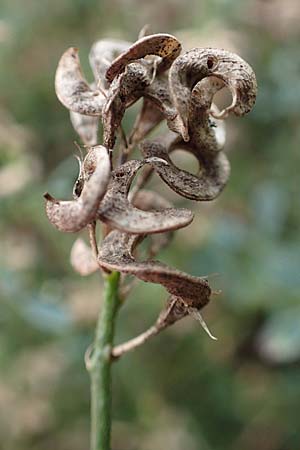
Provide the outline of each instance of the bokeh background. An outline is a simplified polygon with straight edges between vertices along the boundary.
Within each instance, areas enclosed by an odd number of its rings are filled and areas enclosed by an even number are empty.
[[[171,246],[160,255],[160,259],[196,275],[209,275],[213,288],[223,290],[204,311],[205,320],[219,341],[212,341],[195,321],[189,317],[114,365],[113,450],[253,450],[296,450],[300,448],[300,303],[299,179],[300,103],[300,5],[298,0],[195,0],[189,1],[163,0],[2,0],[0,7],[0,151],[0,293],[0,448],[4,450],[80,450],[88,448],[89,430],[89,379],[83,363],[83,353],[92,340],[96,316],[101,303],[101,281],[98,274],[83,279],[73,271],[69,262],[69,252],[75,237],[57,232],[45,218],[42,195],[46,190],[58,197],[70,198],[73,182],[77,175],[74,140],[78,139],[70,124],[68,114],[54,94],[54,75],[58,60],[65,49],[73,45],[79,47],[86,76],[92,80],[87,55],[92,42],[103,37],[114,37],[134,40],[144,24],[149,22],[154,32],[171,32],[182,40],[186,48],[197,46],[219,46],[237,52],[256,69],[260,93],[254,111],[244,118],[227,119],[228,138],[226,146],[232,166],[230,183],[218,200],[208,204],[192,204],[197,216],[192,226],[178,232]],[[120,312],[116,341],[120,342],[142,331],[151,324],[164,304],[166,293],[159,287],[140,283]],[[133,108],[125,115],[124,126],[129,131],[137,109]],[[168,189],[164,187],[165,196],[179,202]]]

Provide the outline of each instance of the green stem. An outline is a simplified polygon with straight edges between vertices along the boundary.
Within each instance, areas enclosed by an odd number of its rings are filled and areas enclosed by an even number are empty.
[[[105,278],[104,292],[102,306],[97,325],[93,351],[90,363],[91,387],[91,450],[110,450],[111,420],[111,403],[112,399],[111,386],[111,365],[112,363],[111,352],[113,344],[115,320],[119,304],[118,291],[120,273],[114,272]]]

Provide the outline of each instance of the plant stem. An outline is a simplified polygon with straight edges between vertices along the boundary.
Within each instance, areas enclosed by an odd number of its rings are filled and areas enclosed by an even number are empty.
[[[106,276],[105,281],[103,300],[101,313],[98,320],[93,351],[90,362],[91,388],[91,450],[110,450],[111,420],[111,403],[112,399],[111,386],[111,365],[112,363],[111,352],[113,344],[115,320],[119,304],[118,290],[120,273],[114,272]]]

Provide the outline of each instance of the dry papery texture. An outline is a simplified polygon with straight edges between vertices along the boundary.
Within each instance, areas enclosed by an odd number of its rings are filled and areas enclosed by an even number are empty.
[[[125,286],[127,274],[147,282],[158,283],[165,287],[169,295],[167,305],[152,328],[131,343],[119,346],[112,353],[117,357],[188,314],[200,317],[199,312],[210,300],[212,291],[207,279],[188,275],[151,258],[170,242],[173,231],[186,226],[193,220],[192,212],[184,208],[175,208],[159,195],[144,188],[154,172],[175,192],[182,197],[195,201],[213,201],[222,191],[229,179],[230,164],[223,150],[226,138],[224,121],[229,115],[242,116],[251,111],[255,103],[257,88],[255,75],[251,67],[242,58],[226,50],[213,48],[194,48],[182,54],[180,42],[173,36],[166,34],[145,35],[145,30],[135,43],[117,40],[102,40],[93,44],[89,57],[94,77],[92,84],[87,82],[82,72],[77,48],[69,48],[60,58],[55,79],[55,89],[60,102],[70,110],[71,121],[87,153],[80,165],[80,172],[74,186],[74,199],[67,201],[56,200],[49,194],[45,194],[47,215],[51,223],[61,231],[76,232],[88,228],[91,246],[80,237],[76,240],[71,253],[71,264],[79,274],[87,275],[97,270],[120,272]],[[180,149],[195,155],[199,166],[197,174],[192,174],[176,166],[170,158],[170,152]],[[128,137],[121,126],[126,109],[142,97],[142,106]],[[231,104],[220,111],[213,102],[215,94],[223,88],[229,89],[232,100]],[[152,130],[165,119],[169,130],[163,135],[144,140]],[[142,257],[139,244],[148,237],[148,255]],[[141,158],[129,160],[132,150],[140,149]],[[96,239],[96,223],[101,225],[101,239]],[[103,128],[103,137],[98,137],[98,126],[101,119]]]

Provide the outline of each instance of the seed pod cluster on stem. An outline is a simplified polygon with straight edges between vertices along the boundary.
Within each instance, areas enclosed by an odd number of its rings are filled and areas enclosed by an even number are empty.
[[[146,282],[162,284],[168,294],[166,305],[153,327],[132,340],[111,350],[112,357],[118,357],[187,315],[192,315],[202,321],[199,311],[210,301],[212,290],[206,277],[191,276],[153,259],[162,247],[169,244],[174,230],[190,225],[194,216],[190,210],[173,206],[158,194],[144,189],[153,172],[178,195],[193,201],[213,201],[222,191],[229,179],[230,164],[223,150],[225,141],[225,120],[229,115],[242,116],[251,111],[255,102],[257,87],[255,75],[251,67],[239,56],[226,50],[213,48],[195,48],[181,54],[181,43],[172,35],[160,33],[140,37],[135,43],[117,40],[102,40],[93,44],[89,58],[94,77],[93,83],[87,82],[81,68],[78,49],[71,47],[61,56],[56,73],[55,86],[58,99],[70,112],[71,123],[81,139],[86,154],[80,165],[80,172],[74,187],[74,199],[65,201],[58,200],[45,193],[46,213],[51,223],[62,232],[77,232],[87,228],[92,246],[87,245],[81,237],[76,240],[71,252],[71,264],[78,273],[85,276],[97,270],[107,273],[114,271],[120,272],[123,285],[120,292],[128,292],[127,276],[131,275]],[[199,168],[198,174],[193,174],[176,166],[169,155],[178,148],[195,155]],[[122,127],[125,110],[142,98],[141,109],[131,131],[126,135]],[[232,96],[232,104],[220,111],[214,103],[215,93],[226,87]],[[163,134],[146,140],[148,134],[164,120],[169,130]],[[149,240],[148,255],[141,257],[141,241]],[[102,229],[102,240],[96,240],[95,228],[99,224]],[[129,159],[134,150],[139,150],[139,159]],[[98,129],[101,120],[104,134],[100,138]]]

